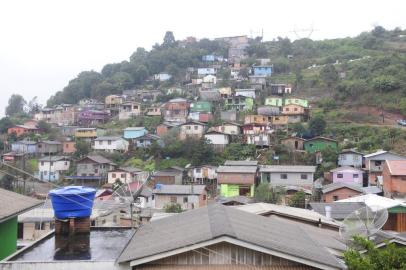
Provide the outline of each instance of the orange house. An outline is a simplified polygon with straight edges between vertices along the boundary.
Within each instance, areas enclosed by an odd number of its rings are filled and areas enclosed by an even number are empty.
[[[18,125],[11,127],[7,130],[8,135],[15,133],[17,137],[24,136],[22,135],[33,133],[38,133],[39,131],[39,129],[35,127],[31,126]]]
[[[384,165],[382,174],[383,178],[383,187],[385,197],[390,197],[394,195],[406,194],[406,160],[386,160]]]
[[[282,107],[282,114],[289,115],[304,115],[306,112],[305,108],[302,106],[294,104],[290,104]]]
[[[76,145],[75,141],[67,141],[63,142],[63,153],[66,154],[72,154],[76,152]]]

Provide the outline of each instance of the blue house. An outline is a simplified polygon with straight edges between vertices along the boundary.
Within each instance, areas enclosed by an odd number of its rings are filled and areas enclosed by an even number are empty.
[[[255,76],[261,75],[270,76],[272,75],[273,67],[272,65],[268,66],[253,66],[253,71]]]
[[[16,153],[27,154],[35,154],[39,151],[38,150],[37,142],[32,141],[28,141],[22,140],[24,141],[19,141],[12,143],[11,147],[11,151]]]
[[[148,133],[148,132],[145,127],[129,127],[127,128],[123,129],[124,133],[123,137],[126,139],[134,139],[142,136]]]

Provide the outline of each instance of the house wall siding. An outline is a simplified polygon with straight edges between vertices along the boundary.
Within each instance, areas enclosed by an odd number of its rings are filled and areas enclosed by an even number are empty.
[[[348,198],[357,196],[361,194],[360,192],[350,189],[346,188],[342,188],[323,194],[323,201],[327,203],[330,203],[335,201],[333,196],[337,196],[337,200],[347,199]]]

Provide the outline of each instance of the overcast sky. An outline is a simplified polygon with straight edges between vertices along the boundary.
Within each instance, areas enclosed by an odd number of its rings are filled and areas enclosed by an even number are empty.
[[[406,28],[406,0],[370,1],[282,0],[278,1],[262,0],[231,1],[227,0],[207,0],[203,1],[185,0],[112,0],[108,1],[98,0],[29,0],[25,1],[13,0],[0,0],[0,115],[3,114],[9,96],[14,93],[19,93],[29,100],[36,95],[43,104],[52,94],[61,89],[80,72],[86,70],[100,71],[104,64],[126,60],[137,47],[151,48],[154,43],[161,42],[166,31],[173,31],[177,40],[189,36],[213,38],[223,36],[259,33],[263,28],[265,41],[280,36],[296,37],[294,29],[315,29],[310,38],[319,39],[354,36],[363,31],[371,30],[375,24],[390,29],[397,27]],[[308,31],[298,32],[301,37],[307,37]]]

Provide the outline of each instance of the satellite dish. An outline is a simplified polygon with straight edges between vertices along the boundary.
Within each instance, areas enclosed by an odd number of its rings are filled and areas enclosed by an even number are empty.
[[[346,241],[351,241],[354,236],[362,236],[368,238],[373,235],[377,232],[383,227],[386,222],[388,218],[388,210],[381,207],[377,207],[365,206],[353,212],[346,217],[342,223],[339,229],[339,233],[342,239]]]

